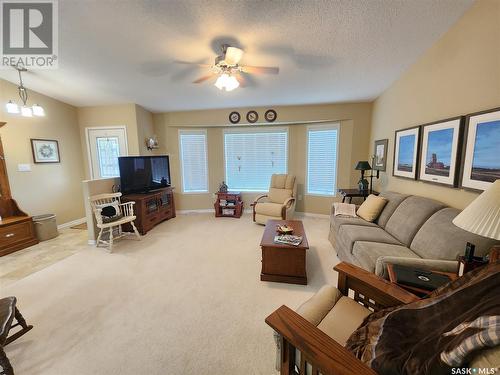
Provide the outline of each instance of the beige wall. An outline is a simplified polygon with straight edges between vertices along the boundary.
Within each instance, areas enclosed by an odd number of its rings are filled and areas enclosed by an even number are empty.
[[[8,173],[13,197],[18,203],[21,209],[32,215],[56,213],[58,225],[85,217],[82,198],[81,181],[83,177],[81,146],[76,111],[74,107],[29,90],[29,104],[37,103],[44,107],[47,116],[40,118],[24,118],[18,115],[11,115],[6,113],[4,104],[9,100],[20,102],[18,95],[17,86],[0,79],[0,85],[1,121],[7,121],[6,125],[0,129],[0,134],[3,143]],[[59,144],[61,163],[47,164],[34,164],[31,147],[30,138],[53,139],[57,140]],[[31,164],[31,172],[18,172],[18,164]]]
[[[426,196],[436,199],[458,208],[463,208],[478,195],[472,192],[392,177],[392,163],[394,147],[394,130],[500,106],[500,1],[480,0],[434,45],[387,90],[374,102],[370,146],[373,154],[373,140],[389,138],[388,168],[381,181],[379,188]]]
[[[156,151],[154,150],[151,151],[147,149],[145,139],[154,136],[155,134],[154,130],[153,117],[152,113],[146,110],[142,107],[138,105],[135,105],[136,115],[136,120],[138,137],[139,149],[140,155],[151,155]]]
[[[232,126],[228,122],[228,115],[232,110],[210,110],[154,114],[155,130],[159,138],[161,148],[158,152],[170,154],[172,179],[176,188],[176,207],[182,210],[209,209],[213,207],[213,194],[224,179],[223,150],[223,131],[225,127]],[[301,198],[297,203],[297,210],[313,213],[328,213],[332,202],[338,198],[310,196],[304,194],[304,187],[306,168],[306,135],[307,123],[313,121],[324,121],[341,122],[340,135],[338,187],[354,187],[360,176],[354,170],[354,166],[357,161],[366,158],[368,148],[371,111],[371,103],[347,103],[341,104],[275,107],[278,114],[277,126],[289,126],[289,156],[288,171],[298,177],[298,194]],[[178,130],[190,127],[200,127],[208,129],[209,194],[182,194],[179,157]],[[245,193],[243,198],[247,207],[258,194]],[[237,108],[243,119],[249,108]],[[262,120],[266,108],[250,108],[257,110]]]
[[[104,106],[82,107],[77,108],[78,122],[80,129],[81,146],[83,159],[84,170],[86,179],[90,178],[90,171],[88,161],[88,154],[86,134],[86,128],[91,127],[126,126],[128,149],[129,155],[139,155],[140,151],[138,137],[136,110],[136,104],[123,104],[121,105]]]

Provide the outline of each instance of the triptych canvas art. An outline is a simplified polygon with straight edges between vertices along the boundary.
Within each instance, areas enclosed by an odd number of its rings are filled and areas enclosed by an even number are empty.
[[[405,129],[397,130],[395,134],[395,147],[393,169],[394,176],[420,180],[455,187],[459,187],[478,190],[484,190],[497,179],[500,179],[500,108],[439,121]]]

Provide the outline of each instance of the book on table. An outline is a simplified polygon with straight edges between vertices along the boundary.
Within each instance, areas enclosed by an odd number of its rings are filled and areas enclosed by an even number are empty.
[[[297,246],[302,242],[302,236],[290,235],[284,234],[286,235],[276,235],[274,238],[274,242],[279,244],[283,244]]]

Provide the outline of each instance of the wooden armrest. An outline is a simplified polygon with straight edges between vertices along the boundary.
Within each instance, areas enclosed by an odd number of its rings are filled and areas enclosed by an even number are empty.
[[[284,203],[284,207],[285,205],[288,209],[290,203],[291,206],[291,202],[295,201],[295,198],[293,197],[288,198]]]
[[[254,202],[250,204],[252,205],[250,206],[253,206],[261,199],[268,197],[267,193],[266,195],[262,195],[256,198]]]
[[[358,359],[344,347],[316,327],[304,318],[286,306],[283,305],[265,319],[266,323],[282,336],[287,343],[298,349],[301,353],[312,366],[314,374],[314,369],[320,370],[323,375],[361,375],[376,375],[376,372]],[[282,363],[289,367],[294,366],[294,359],[295,351],[287,347],[282,347]]]
[[[375,301],[375,306],[370,306],[376,309],[414,302],[421,299],[412,293],[376,275],[350,263],[342,262],[337,265],[333,268],[339,273],[338,284],[338,288],[346,297],[350,288],[358,293]]]

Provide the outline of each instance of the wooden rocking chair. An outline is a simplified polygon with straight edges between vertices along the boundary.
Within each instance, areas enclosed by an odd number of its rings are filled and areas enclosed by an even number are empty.
[[[133,233],[123,232],[122,224],[130,223],[137,240],[142,239],[134,223],[135,218],[133,206],[134,206],[135,202],[131,202],[121,203],[121,199],[122,193],[118,193],[102,194],[90,197],[89,199],[97,222],[97,226],[100,230],[96,242],[96,248],[101,244],[106,245],[111,253],[114,242],[114,240]],[[110,238],[107,241],[103,239],[103,235],[107,229]]]

